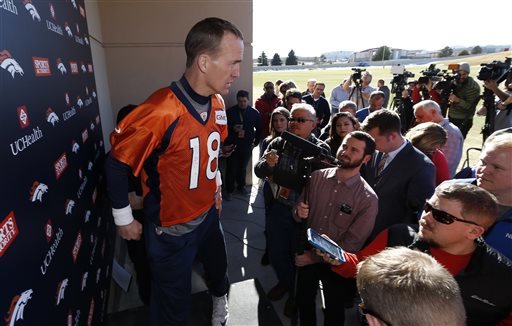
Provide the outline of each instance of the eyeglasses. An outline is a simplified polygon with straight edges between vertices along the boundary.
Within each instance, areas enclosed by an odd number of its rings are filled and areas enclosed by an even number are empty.
[[[292,117],[291,117],[287,119],[289,120],[287,121],[292,122],[296,122],[301,123],[301,124],[306,122],[307,121],[315,121],[311,119],[308,119],[301,117],[296,118]]]
[[[425,201],[424,207],[424,211],[427,213],[431,212],[434,219],[438,222],[449,225],[450,224],[454,223],[456,221],[471,224],[478,226],[480,226],[480,225],[472,221],[467,220],[459,218],[456,217],[448,213],[438,209],[435,209],[430,203],[426,202]]]
[[[388,326],[392,326],[392,324],[387,322],[377,314],[370,310],[366,308],[366,305],[362,302],[358,304],[359,311],[361,315],[364,315],[369,314],[377,318],[381,321],[386,325]]]

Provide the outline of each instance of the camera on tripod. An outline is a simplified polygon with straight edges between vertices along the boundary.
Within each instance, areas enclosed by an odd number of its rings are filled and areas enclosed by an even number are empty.
[[[497,84],[501,83],[506,77],[510,70],[511,66],[511,58],[505,58],[507,59],[503,62],[495,60],[490,63],[485,63],[481,64],[482,67],[478,73],[477,76],[478,79],[483,81],[490,80],[495,80]]]
[[[441,80],[444,73],[446,73],[446,70],[442,70],[438,68],[436,68],[436,64],[430,64],[430,66],[425,70],[419,72],[423,75],[418,79],[418,83],[423,85],[429,83],[429,81],[435,82]]]
[[[354,72],[351,77],[352,81],[357,85],[359,85],[361,84],[362,72],[365,71],[366,71],[366,69],[356,68],[352,68],[352,69]]]
[[[393,66],[391,69],[392,75],[393,73],[393,78],[391,82],[392,88],[391,92],[397,95],[398,98],[401,97],[401,92],[405,89],[405,85],[407,85],[407,79],[415,76],[414,74],[408,71],[406,71],[404,66],[396,65],[398,66]]]

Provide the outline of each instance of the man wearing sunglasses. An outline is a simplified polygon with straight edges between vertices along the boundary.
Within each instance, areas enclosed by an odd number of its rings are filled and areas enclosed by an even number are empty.
[[[394,325],[409,325],[422,326],[439,325],[466,326],[466,315],[458,283],[444,267],[432,257],[424,253],[404,247],[386,248],[377,254],[371,256],[358,264],[357,285],[362,302],[359,304],[360,312],[365,316],[369,326]]]
[[[498,210],[496,198],[484,189],[470,184],[460,183],[443,183],[437,187],[433,196],[426,201],[419,225],[419,232],[416,228],[404,224],[394,226],[380,233],[375,240],[356,254],[344,253],[347,262],[342,264],[324,255],[324,260],[334,265],[333,270],[344,277],[355,277],[357,263],[383,250],[387,247],[404,246],[422,251],[431,255],[447,269],[456,279],[460,287],[466,311],[468,325],[495,325],[501,322],[512,322],[512,262],[484,242],[480,236],[495,222]]]
[[[285,315],[291,316],[293,309],[293,304],[295,276],[295,265],[294,258],[297,245],[296,237],[300,232],[300,224],[294,221],[292,214],[292,209],[302,191],[305,182],[306,164],[304,158],[312,155],[279,136],[270,142],[255,168],[255,175],[262,179],[266,177],[271,178],[279,187],[275,194],[276,200],[271,210],[267,229],[269,258],[278,279],[279,283],[270,290],[267,295],[270,300],[280,300],[287,292],[291,292],[285,306]],[[292,106],[289,121],[289,131],[293,134],[314,144],[330,152],[329,146],[317,138],[312,132],[317,123],[315,111],[311,105],[304,103],[297,103]],[[314,163],[310,166],[312,171],[325,167],[324,164]]]

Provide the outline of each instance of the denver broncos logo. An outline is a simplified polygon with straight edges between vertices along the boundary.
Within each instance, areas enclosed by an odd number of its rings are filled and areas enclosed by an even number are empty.
[[[82,72],[85,73],[87,72],[87,70],[86,66],[82,63],[81,68]]]
[[[65,29],[67,33],[67,34],[69,37],[73,37],[73,34],[70,27],[69,26],[67,22],[65,22]]]
[[[76,154],[80,148],[79,144],[77,142],[73,141],[72,146],[72,152]]]
[[[46,112],[46,119],[48,123],[52,124],[53,127],[54,125],[60,121],[59,118],[55,112],[50,108],[48,108],[48,109]]]
[[[77,9],[77,5],[75,0],[71,0],[71,2],[74,8]]]
[[[65,66],[62,62],[61,58],[58,58],[57,61],[57,68],[61,73],[62,75],[67,74],[67,70]]]
[[[81,100],[80,96],[77,96],[77,105],[81,108],[83,107],[84,103],[82,99]]]
[[[25,291],[20,295],[17,295],[12,299],[9,311],[6,319],[5,320],[7,325],[12,326],[19,320],[23,320],[24,309],[28,302],[32,297],[33,291],[34,290],[30,289]]]
[[[41,20],[40,15],[39,15],[37,10],[34,5],[33,5],[31,0],[24,0],[23,3],[25,6],[25,7],[32,17],[32,18],[34,21],[36,20],[40,22]]]
[[[14,79],[17,72],[20,76],[24,76],[24,72],[20,65],[17,62],[7,50],[4,50],[0,52],[0,67],[6,70],[11,73],[11,74]]]
[[[68,280],[67,278],[60,282],[58,286],[57,297],[57,301],[56,305],[59,305],[61,301],[62,300],[64,299],[65,291],[68,285]]]
[[[88,37],[86,36],[84,36],[84,41],[86,45],[89,45]]]
[[[69,215],[72,214],[72,210],[75,205],[75,202],[72,200],[67,200],[66,203],[66,208],[65,215]]]
[[[42,183],[37,182],[39,181],[34,181],[33,185],[31,189],[30,196],[31,201],[34,202],[38,200],[41,202],[42,202],[42,198],[43,194],[47,193],[48,189],[48,186]]]

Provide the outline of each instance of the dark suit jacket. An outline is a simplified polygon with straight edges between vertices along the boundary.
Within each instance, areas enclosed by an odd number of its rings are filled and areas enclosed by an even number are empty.
[[[383,171],[379,177],[375,176],[382,153],[376,153],[370,162],[367,163],[363,170],[364,179],[373,187],[379,198],[379,208],[374,228],[368,241],[371,241],[378,233],[392,225],[401,223],[416,224],[418,223],[419,212],[421,212],[425,201],[433,194],[435,187],[435,166],[428,157],[414,147],[407,141],[406,145],[396,156]]]

